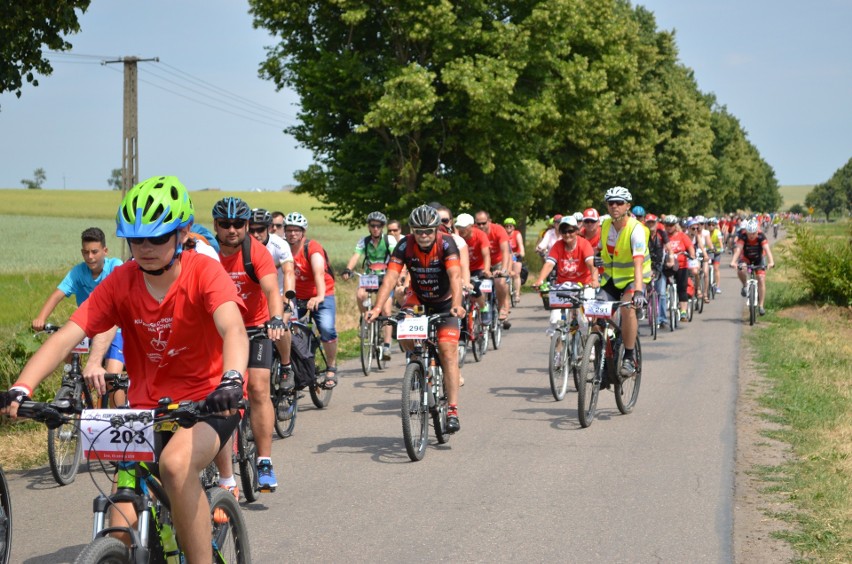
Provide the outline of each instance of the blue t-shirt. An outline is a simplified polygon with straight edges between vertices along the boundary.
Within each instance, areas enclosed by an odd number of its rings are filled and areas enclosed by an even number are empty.
[[[106,257],[105,260],[103,270],[97,278],[93,280],[91,272],[85,262],[80,263],[71,269],[57,288],[64,293],[67,298],[75,294],[78,307],[86,300],[97,285],[116,268],[123,263],[120,259],[112,257]]]

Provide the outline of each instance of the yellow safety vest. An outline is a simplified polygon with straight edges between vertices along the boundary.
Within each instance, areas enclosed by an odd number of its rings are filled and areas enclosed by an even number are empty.
[[[627,224],[619,233],[616,242],[614,256],[610,255],[607,247],[608,235],[613,220],[609,217],[602,223],[601,232],[601,254],[604,264],[604,270],[601,283],[606,284],[611,278],[616,288],[623,289],[634,280],[633,256],[630,236],[639,222],[633,217],[627,219]],[[647,242],[650,232],[646,227],[646,241],[644,253],[643,276],[644,283],[649,283],[651,278],[651,262],[649,254],[649,247]]]

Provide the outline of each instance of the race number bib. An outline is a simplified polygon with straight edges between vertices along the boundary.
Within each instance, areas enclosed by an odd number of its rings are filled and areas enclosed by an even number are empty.
[[[89,353],[90,347],[90,340],[87,336],[83,340],[72,349],[72,353],[85,354]]]
[[[598,291],[595,288],[591,287],[585,287],[583,290],[583,299],[586,300],[594,300]]]
[[[584,302],[584,313],[587,317],[602,318],[611,318],[613,314],[613,304],[616,302],[611,302],[594,300]]]
[[[565,309],[574,307],[573,302],[567,297],[561,297],[557,295],[560,293],[565,294],[565,290],[554,289],[549,290],[549,304],[552,309]]]
[[[397,340],[427,339],[428,333],[428,317],[413,317],[400,320],[397,325]]]
[[[148,413],[153,422],[153,410],[103,409],[83,410],[80,421],[80,436],[87,459],[155,462],[155,455],[153,450],[154,440],[154,434],[153,427],[150,422],[135,421],[124,423],[118,427],[113,427],[111,423],[111,417]]]
[[[483,279],[480,283],[480,291],[483,293],[492,293],[493,283],[492,279]]]
[[[379,287],[379,275],[362,275],[359,280],[359,287],[370,290],[377,290]]]
[[[688,258],[687,263],[688,268],[696,268],[700,267],[701,263],[702,262],[698,259],[689,259]]]

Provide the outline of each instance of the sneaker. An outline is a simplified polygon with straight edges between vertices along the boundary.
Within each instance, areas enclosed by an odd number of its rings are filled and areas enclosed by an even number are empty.
[[[291,363],[291,365],[281,365],[280,370],[280,386],[283,391],[288,392],[293,390],[295,386],[295,377],[294,370]]]
[[[681,311],[680,314],[680,321],[683,322],[687,321],[687,312],[685,311]]]
[[[446,429],[448,433],[457,433],[460,429],[460,425],[458,416],[457,412],[450,412],[447,419],[447,425]]]
[[[382,350],[382,360],[385,361],[389,361],[391,358],[391,353],[390,344],[385,344],[383,345]]]
[[[216,524],[223,524],[227,523],[229,519],[223,509],[217,507],[214,511],[213,519]],[[228,487],[220,485],[219,487],[228,491],[232,493],[237,501],[239,503],[239,491],[237,485]]]
[[[747,291],[745,285],[741,290],[741,295],[742,297],[746,297],[747,295]]]
[[[265,492],[274,492],[278,486],[272,463],[265,460],[258,463],[257,467],[258,479],[258,490]]]
[[[764,316],[766,312],[764,307],[760,306],[759,309],[759,315]]]
[[[718,286],[716,286],[716,292],[717,294],[721,294],[722,292],[721,288]]]
[[[658,328],[660,329],[664,329],[668,328],[668,323],[664,321],[662,321],[658,324]]]
[[[633,376],[636,372],[635,361],[631,358],[625,358],[622,362],[621,370],[620,372],[621,376],[627,378]]]
[[[502,324],[503,329],[507,330],[511,328],[512,325],[510,321],[506,320],[504,320]]]

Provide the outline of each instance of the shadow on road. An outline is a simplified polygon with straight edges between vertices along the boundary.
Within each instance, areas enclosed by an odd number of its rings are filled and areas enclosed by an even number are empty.
[[[367,403],[355,405],[353,407],[353,411],[357,413],[362,413],[366,415],[398,415],[401,409],[400,398],[396,397],[391,399],[383,400],[377,403]]]
[[[86,545],[77,545],[70,547],[66,547],[50,554],[35,557],[24,560],[22,564],[47,564],[68,563],[73,562],[82,551]]]
[[[323,454],[333,451],[338,453],[357,454],[368,454],[373,461],[386,464],[393,464],[404,463],[409,461],[402,438],[383,437],[354,437],[337,439],[317,446],[316,453]]]

